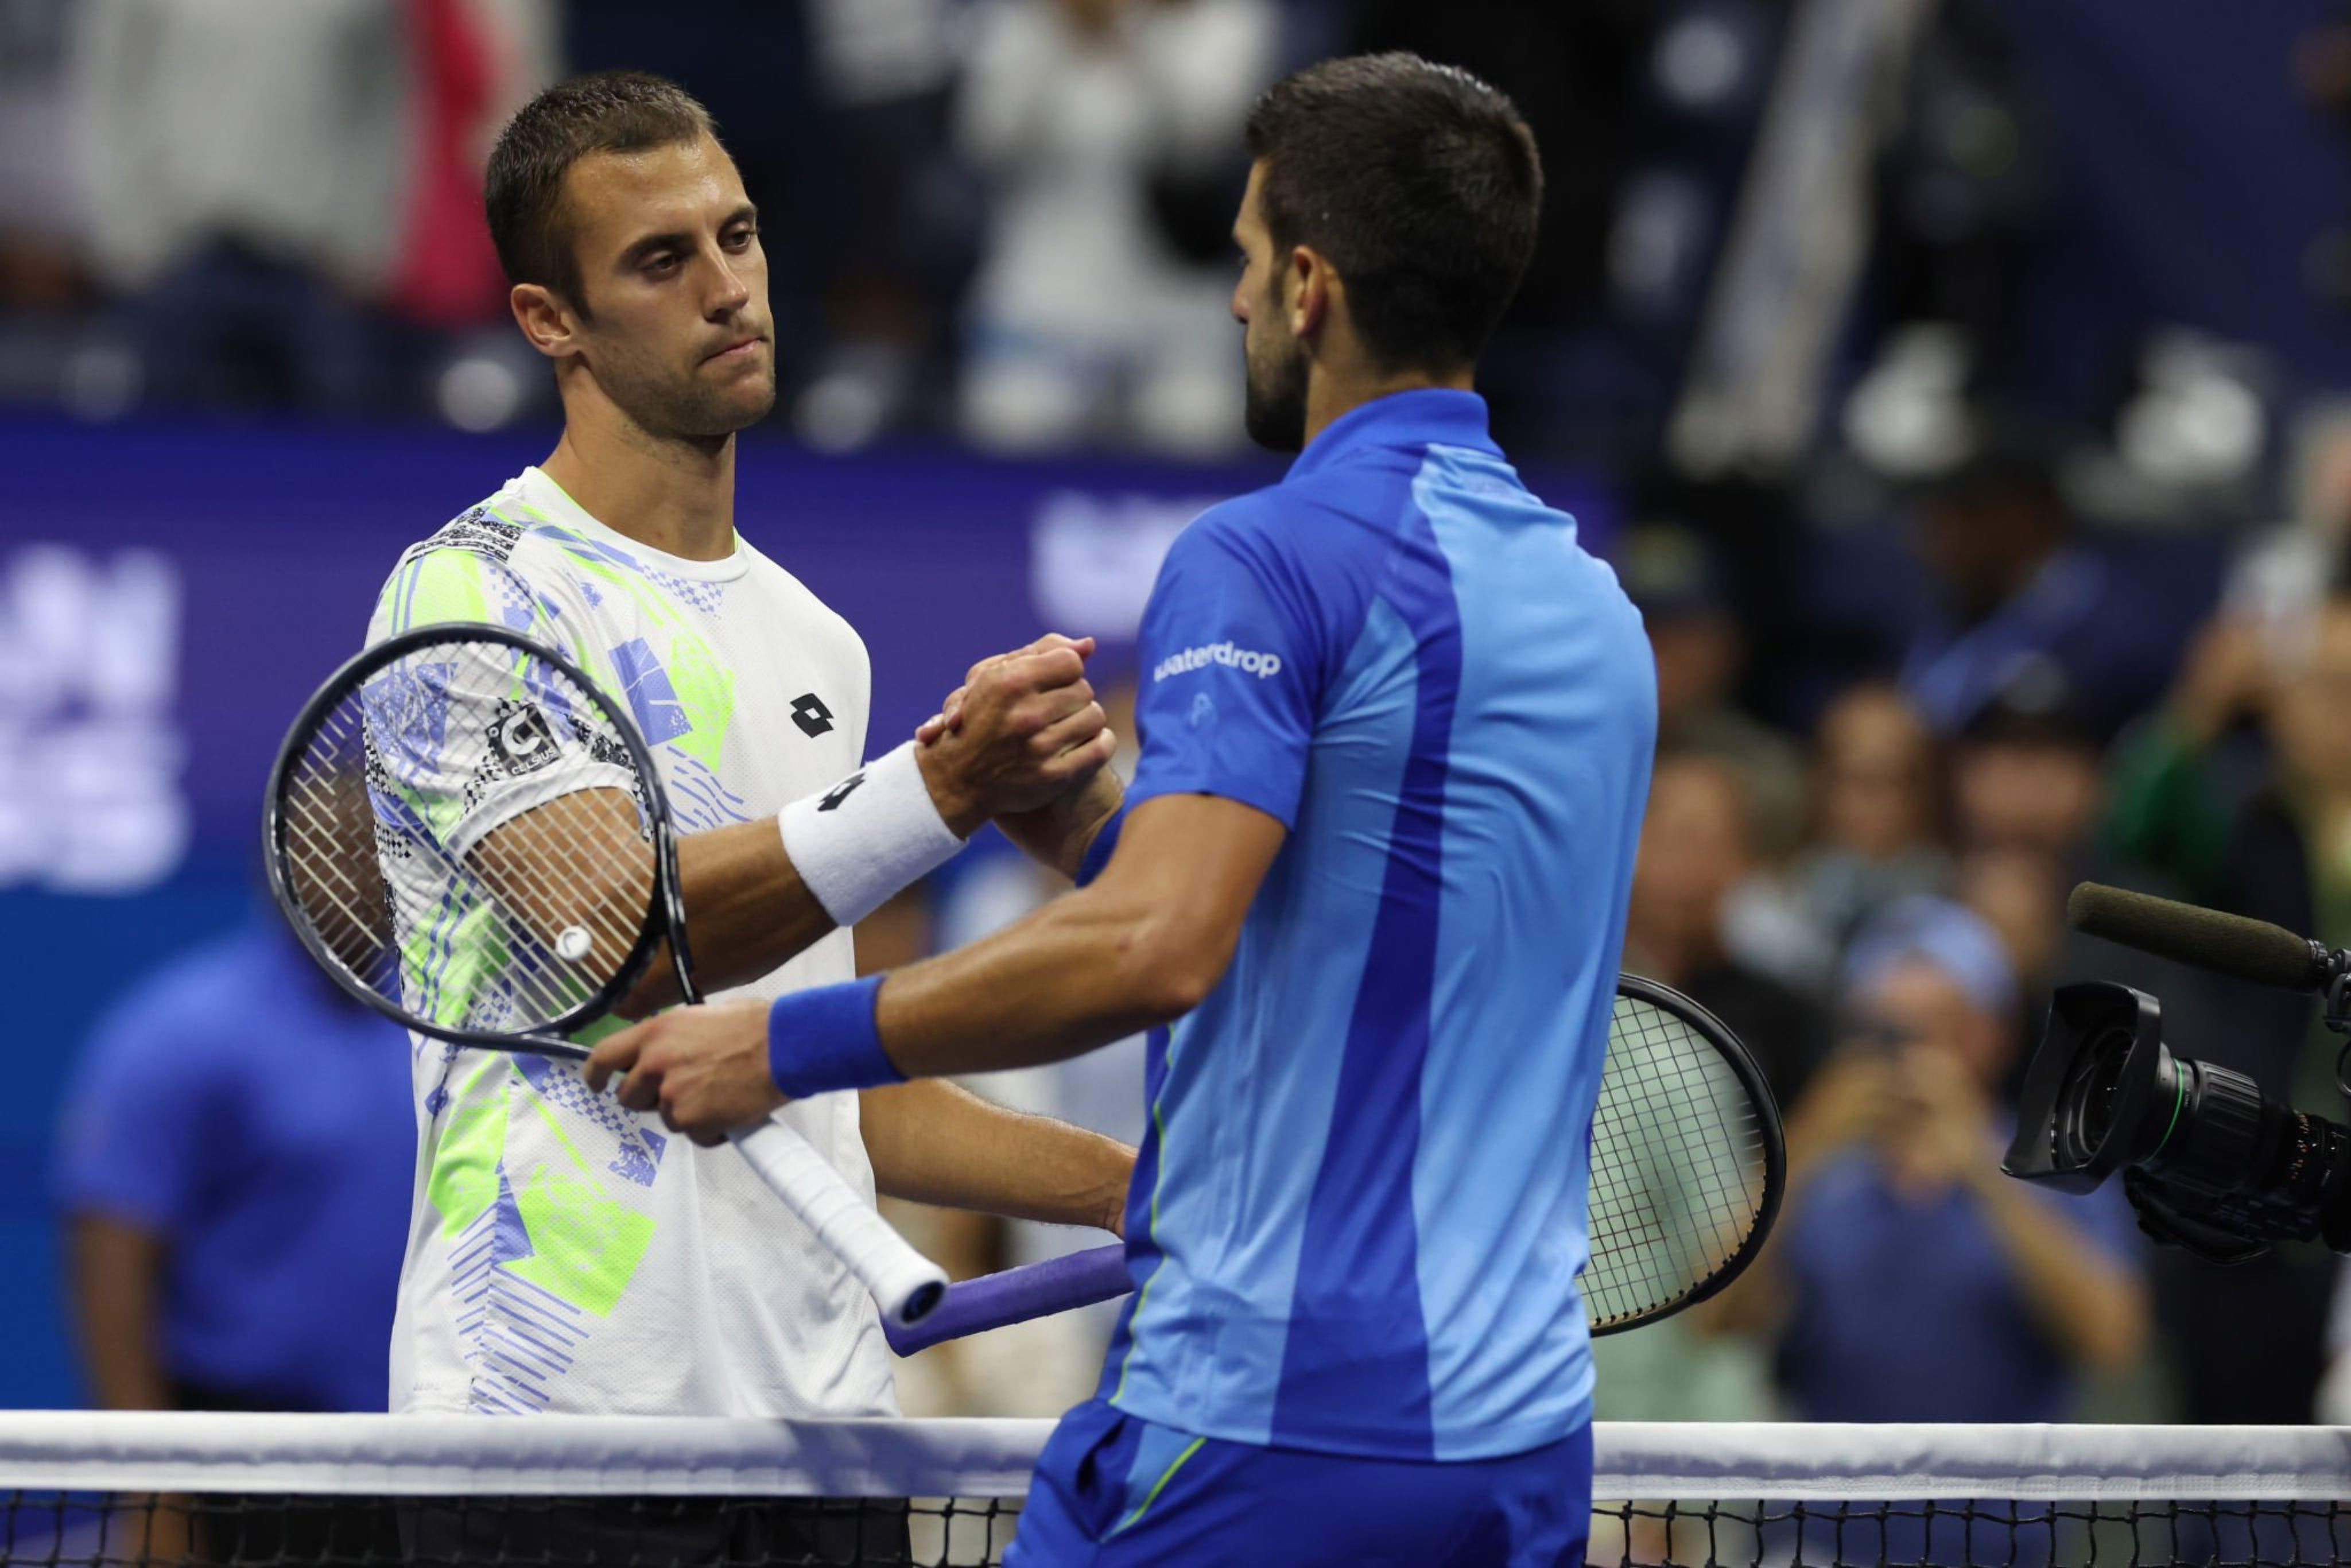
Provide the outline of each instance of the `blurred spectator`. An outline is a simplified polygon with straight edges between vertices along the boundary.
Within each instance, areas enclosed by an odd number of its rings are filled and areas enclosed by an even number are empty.
[[[0,7],[0,308],[53,309],[77,302],[85,287],[78,260],[85,222],[68,72],[68,0],[21,0]]]
[[[2085,1373],[2128,1364],[2141,1353],[2149,1312],[2137,1237],[2118,1190],[2079,1197],[2032,1188],[2001,1176],[1998,1164],[2011,1130],[1992,1094],[2014,1051],[2015,980],[1998,938],[1979,917],[1946,901],[1920,898],[1892,907],[1858,939],[1844,972],[1844,1036],[1788,1120],[1788,1192],[1773,1241],[1710,1316],[1714,1326],[1760,1330],[1776,1337],[1779,1385],[1797,1418],[1848,1421],[2053,1421],[2070,1417]],[[2013,1563],[2047,1561],[2048,1531],[1928,1520],[1916,1508],[1898,1508],[1876,1525],[1864,1517],[1803,1531],[1806,1559]]]
[[[1801,752],[1787,736],[1742,711],[1734,704],[1746,660],[1745,637],[1728,593],[1721,559],[1705,539],[1691,530],[1669,524],[1646,524],[1631,529],[1614,553],[1622,584],[1642,613],[1657,664],[1660,749],[1694,751],[1723,759],[1745,782],[1757,852],[1775,862],[1795,848],[1802,833],[1804,777]]]
[[[991,231],[971,302],[963,404],[965,434],[985,445],[1016,450],[1063,445],[1104,434],[1187,453],[1230,448],[1241,436],[1238,333],[1217,331],[1231,286],[1230,268],[1181,254],[1154,194],[1225,174],[1237,208],[1239,138],[1249,105],[1274,72],[1277,14],[1268,0],[995,0],[977,13],[958,127],[962,149],[994,182]]]
[[[1819,1009],[1796,991],[1738,959],[1725,946],[1724,915],[1730,895],[1756,869],[1743,779],[1727,763],[1704,754],[1662,751],[1656,765],[1629,904],[1625,967],[1677,988],[1720,1019],[1754,1053],[1781,1104],[1791,1104],[1825,1048],[1826,1019]]]
[[[2061,1197],[2004,1178],[1998,1163],[2011,1131],[1990,1094],[2014,1054],[2015,978],[1997,936],[1980,917],[1941,900],[1914,900],[1891,910],[1858,942],[1845,969],[1846,1038],[1789,1120],[1790,1189],[1766,1283],[1748,1300],[1780,1315],[1780,1376],[1799,1414],[1813,1420],[2064,1420],[2085,1371],[2126,1365],[2138,1354],[2147,1328],[2147,1298],[2130,1218],[2117,1193]]]
[[[132,297],[127,327],[148,390],[167,401],[282,403],[347,413],[381,404],[400,361],[366,310],[387,305],[412,320],[439,327],[478,320],[500,308],[503,294],[479,210],[479,175],[487,134],[546,70],[544,0],[319,0],[296,7],[222,6],[208,0],[86,0],[74,40],[89,174],[90,254],[105,283]]]
[[[2102,759],[2094,739],[2063,710],[2032,706],[2012,693],[1985,707],[1960,733],[1952,748],[1951,775],[1955,838],[1964,852],[2024,852],[2072,868],[2093,840],[2103,801]]]
[[[411,1217],[414,1139],[408,1040],[402,1030],[337,992],[272,913],[257,912],[245,928],[137,984],[99,1029],[80,1063],[63,1112],[57,1190],[68,1230],[70,1304],[91,1394],[102,1407],[227,1411],[382,1411],[388,1407],[388,1357],[402,1239]],[[346,1552],[377,1535],[380,1519],[328,1517],[271,1523],[271,1542],[246,1541],[247,1554],[301,1551],[292,1533],[314,1526]],[[235,1542],[215,1538],[205,1549],[225,1561]]]
[[[794,424],[801,438],[824,450],[843,450],[869,443],[915,413],[925,352],[944,349],[945,306],[969,269],[977,204],[964,183],[948,179],[946,152],[957,10],[950,0],[808,0],[814,78],[826,114],[828,156],[802,160],[802,178],[820,189],[830,219],[802,230],[802,237],[825,251],[820,281],[825,348],[794,404]]]
[[[1959,900],[1996,932],[2018,980],[2017,1037],[2028,1049],[2017,1054],[2001,1085],[2001,1103],[2012,1105],[2030,1047],[2039,1040],[2065,936],[2062,915],[2073,878],[2054,858],[2026,847],[1975,851],[1959,863],[1955,892]]]
[[[1774,970],[1791,983],[1824,992],[1844,944],[1882,906],[1899,898],[1948,891],[1952,869],[1944,844],[1944,783],[1938,745],[1914,708],[1890,685],[1865,684],[1849,688],[1832,702],[1819,722],[1814,739],[1812,844],[1778,877],[1771,904],[1754,898],[1733,916],[1740,924],[1782,934],[1771,950],[1781,955]],[[1760,956],[1765,947],[1742,944],[1743,949]]]
[[[1995,430],[1974,455],[1927,487],[1919,505],[1920,541],[1938,603],[1938,616],[1917,631],[1904,661],[1902,688],[1938,734],[1954,735],[2019,682],[2064,695],[2096,740],[2109,738],[2160,694],[2174,658],[2167,619],[2147,612],[2109,563],[2078,545],[2072,514],[2057,485],[2052,461],[2034,441]]]
[[[2266,717],[2275,674],[2259,623],[2223,612],[2195,634],[2169,695],[2119,742],[2111,762],[2109,800],[2100,839],[2105,854],[2156,876],[2182,896],[2203,901],[2218,894],[2234,816],[2251,789],[2232,787],[2220,754],[2224,744],[2241,727]],[[2265,747],[2257,766],[2266,772]]]
[[[1778,1237],[1729,1309],[1777,1328],[1781,1387],[1801,1419],[1874,1421],[2048,1421],[2070,1418],[2085,1373],[2126,1367],[2141,1354],[2150,1314],[2138,1241],[2118,1191],[2075,1198],[2028,1187],[2001,1175],[1998,1160],[2012,1129],[1992,1093],[2013,1052],[2014,980],[1998,939],[1976,915],[1946,902],[1919,898],[1892,908],[1858,941],[1845,970],[1846,1037],[1789,1123],[1790,1187]],[[1931,1517],[1918,1505],[1895,1505],[1881,1522],[1839,1531],[1807,1525],[1803,1551],[1885,1561],[2022,1563],[2050,1561],[2052,1538],[2031,1506],[2017,1509],[2014,1525]]]

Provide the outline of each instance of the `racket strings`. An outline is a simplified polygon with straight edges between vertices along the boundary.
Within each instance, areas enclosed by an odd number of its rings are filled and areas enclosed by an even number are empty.
[[[1768,1174],[1767,1133],[1743,1081],[1701,1031],[1651,1001],[1625,995],[1617,1000],[1602,1092],[1593,1122],[1590,1210],[1591,1260],[1582,1279],[1591,1322],[1601,1326],[1646,1317],[1680,1301],[1717,1274],[1745,1244],[1760,1217]]]
[[[630,750],[593,693],[508,644],[448,640],[412,651],[369,674],[319,716],[281,777],[278,849],[291,901],[319,940],[361,984],[403,1012],[444,1025],[524,1033],[570,1015],[611,987],[641,946],[655,874]],[[463,857],[452,852],[451,839],[472,841]],[[465,825],[486,819],[495,825],[468,835]]]

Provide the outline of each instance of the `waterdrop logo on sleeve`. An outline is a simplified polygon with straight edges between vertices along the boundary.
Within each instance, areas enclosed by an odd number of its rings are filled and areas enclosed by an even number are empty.
[[[1278,653],[1242,649],[1229,640],[1184,650],[1160,661],[1153,669],[1154,683],[1214,665],[1232,667],[1263,680],[1280,674],[1284,664]]]

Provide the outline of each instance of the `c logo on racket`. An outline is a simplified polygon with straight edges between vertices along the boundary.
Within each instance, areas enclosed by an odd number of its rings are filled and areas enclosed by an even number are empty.
[[[509,777],[519,777],[535,771],[554,761],[558,754],[555,739],[542,714],[534,704],[506,708],[491,724],[486,737],[493,756]]]

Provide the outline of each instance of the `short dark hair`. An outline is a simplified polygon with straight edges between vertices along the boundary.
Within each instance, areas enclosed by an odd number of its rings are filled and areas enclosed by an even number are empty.
[[[1543,184],[1540,155],[1531,130],[1507,95],[1466,71],[1399,52],[1335,59],[1306,68],[1276,84],[1257,103],[1247,127],[1248,151],[1264,164],[1261,212],[1279,252],[1304,244],[1327,256],[1345,281],[1353,320],[1370,351],[1386,368],[1453,369],[1475,361],[1518,290],[1535,246]]]
[[[561,206],[566,175],[583,157],[601,152],[632,152],[692,141],[716,131],[706,108],[673,81],[643,71],[611,71],[584,76],[548,88],[515,114],[501,132],[488,163],[484,187],[487,224],[504,272],[511,284],[531,283],[548,287],[585,313],[578,259]]]

